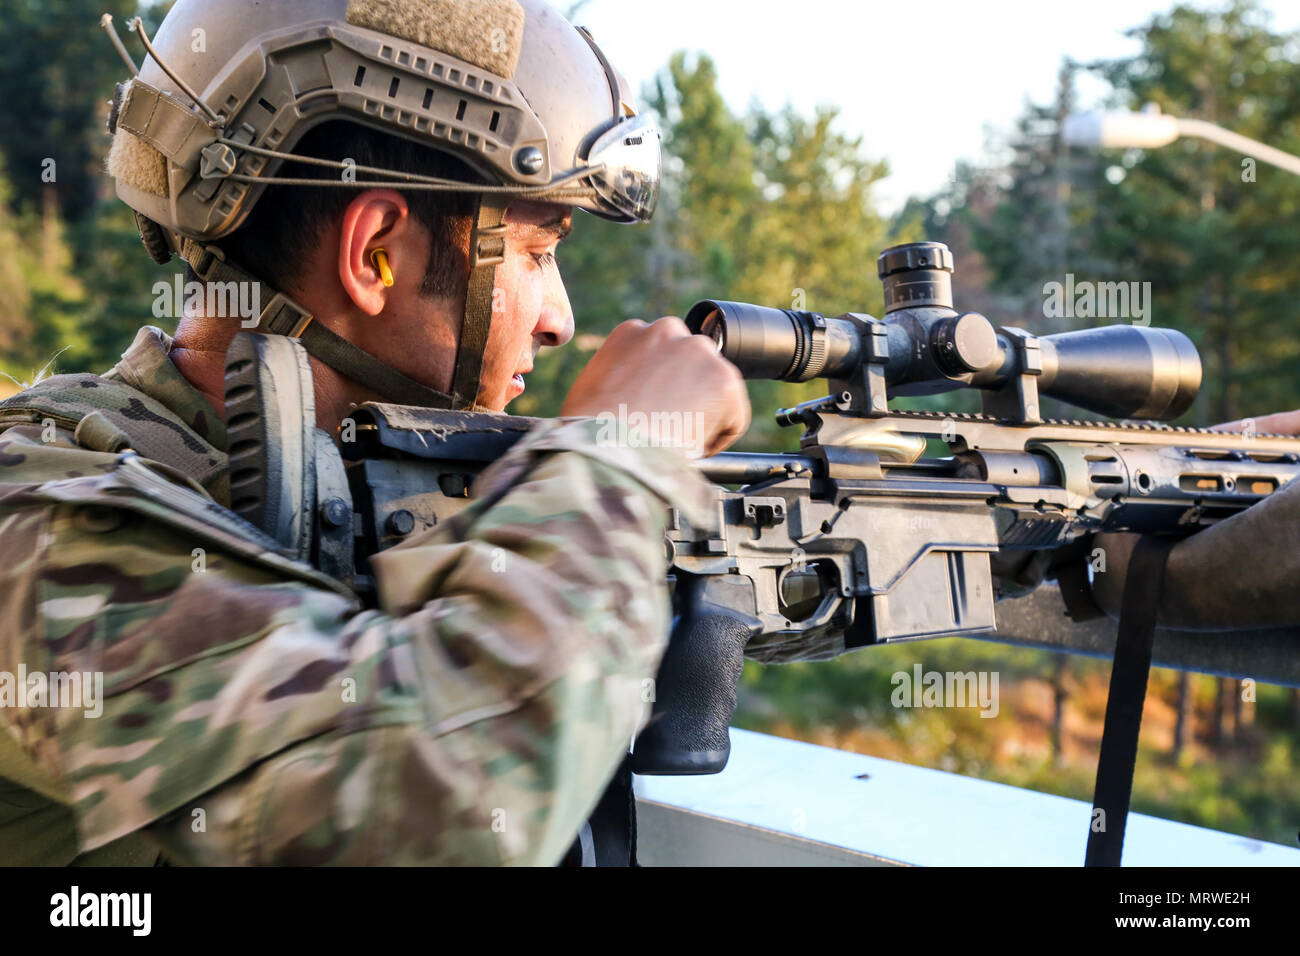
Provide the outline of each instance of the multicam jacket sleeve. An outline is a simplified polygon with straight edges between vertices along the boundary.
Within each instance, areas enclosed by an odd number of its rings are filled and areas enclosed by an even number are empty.
[[[71,808],[82,852],[144,829],[181,861],[205,864],[553,864],[563,855],[641,723],[669,625],[662,535],[667,503],[692,511],[707,506],[707,487],[666,450],[599,447],[591,421],[541,426],[480,478],[476,503],[451,521],[376,558],[381,610],[359,612],[352,597],[134,510],[113,507],[115,456],[42,441],[33,428],[10,428],[0,442],[0,671],[103,673],[102,715],[68,707],[0,709],[0,730],[17,740],[52,792]]]

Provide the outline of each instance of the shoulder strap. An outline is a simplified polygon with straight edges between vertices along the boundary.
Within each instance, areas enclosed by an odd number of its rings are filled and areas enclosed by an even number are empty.
[[[98,412],[129,437],[131,448],[143,457],[160,462],[195,480],[221,501],[220,486],[226,479],[227,462],[225,453],[218,450],[166,406],[126,383],[90,374],[65,374],[51,377],[18,394],[0,402],[0,429],[17,424],[39,424],[50,418],[59,426],[73,431],[91,412]]]

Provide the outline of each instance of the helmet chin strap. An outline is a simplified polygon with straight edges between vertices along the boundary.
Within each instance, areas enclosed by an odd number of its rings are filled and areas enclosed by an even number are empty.
[[[510,197],[498,194],[480,194],[469,251],[470,272],[452,387],[454,402],[452,408],[469,408],[475,405],[479,388],[485,351],[493,315],[496,268],[504,259],[506,228],[504,220]]]
[[[422,385],[341,337],[314,318],[310,311],[226,258],[219,248],[182,237],[179,250],[201,281],[257,283],[272,294],[260,316],[256,331],[297,338],[308,353],[341,375],[373,391],[390,403],[433,408],[486,412],[493,411],[477,404],[484,354],[492,319],[496,268],[504,259],[505,237],[504,215],[510,197],[485,195],[479,201],[469,252],[470,275],[450,395]]]

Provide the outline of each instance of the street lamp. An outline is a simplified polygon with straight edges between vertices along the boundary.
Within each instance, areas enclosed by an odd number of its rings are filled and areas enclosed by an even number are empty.
[[[1099,111],[1068,115],[1062,125],[1062,138],[1067,145],[1090,148],[1135,148],[1150,149],[1165,146],[1183,136],[1204,139],[1300,176],[1300,157],[1296,156],[1202,120],[1180,118],[1164,114],[1152,103],[1143,112]]]

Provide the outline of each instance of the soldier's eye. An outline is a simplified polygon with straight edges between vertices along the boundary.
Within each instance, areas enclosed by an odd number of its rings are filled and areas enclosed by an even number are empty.
[[[546,252],[548,253],[530,253],[530,255],[539,267],[545,268],[549,266],[555,265],[557,261],[554,253]]]

